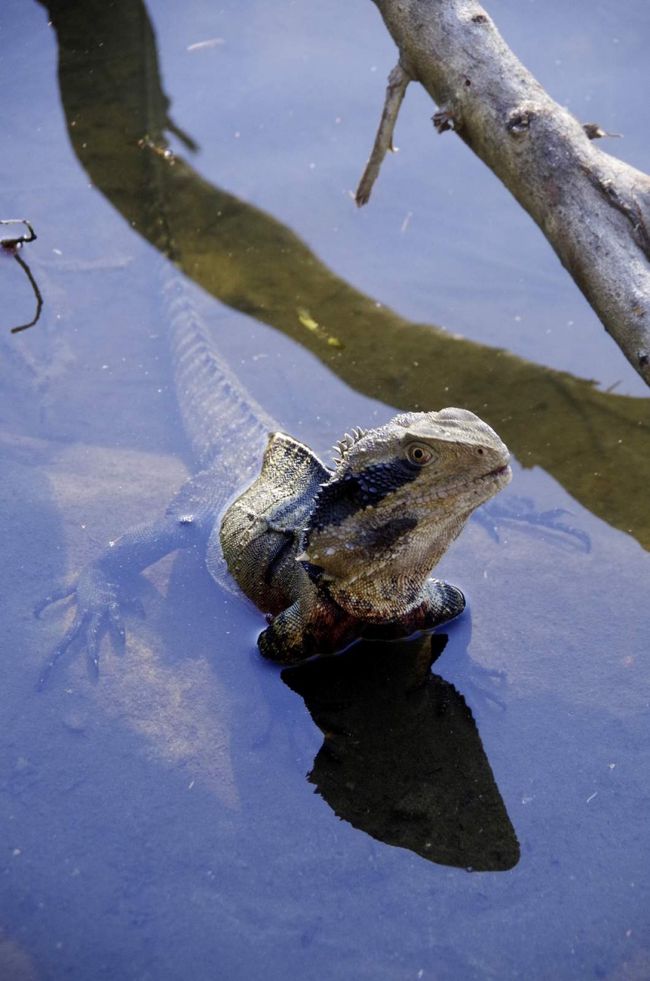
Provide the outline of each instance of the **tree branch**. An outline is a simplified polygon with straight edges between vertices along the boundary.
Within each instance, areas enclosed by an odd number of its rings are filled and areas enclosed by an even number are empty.
[[[374,0],[413,78],[418,80],[442,110],[433,117],[440,132],[451,128],[490,167],[539,226],[604,325],[638,373],[650,386],[650,177],[598,149],[578,120],[552,99],[509,49],[489,17],[475,0]]]
[[[389,75],[384,106],[373,148],[355,195],[355,200],[358,206],[362,206],[369,200],[372,188],[377,177],[382,163],[387,151],[395,152],[393,141],[394,128],[401,104],[411,77],[399,62]]]

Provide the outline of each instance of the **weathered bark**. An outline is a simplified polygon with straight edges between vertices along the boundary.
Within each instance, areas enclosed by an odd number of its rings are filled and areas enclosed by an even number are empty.
[[[401,68],[424,87],[441,110],[433,119],[440,132],[451,128],[490,167],[539,226],[609,332],[638,373],[650,384],[650,177],[601,151],[590,139],[580,122],[552,99],[509,49],[485,11],[475,0],[374,0],[399,50]],[[369,189],[367,179],[359,203],[368,199]]]

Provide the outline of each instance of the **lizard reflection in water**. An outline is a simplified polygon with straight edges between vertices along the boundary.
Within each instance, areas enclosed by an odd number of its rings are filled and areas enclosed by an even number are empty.
[[[362,643],[344,657],[322,658],[282,670],[282,680],[302,697],[324,740],[308,778],[337,816],[380,841],[411,850],[432,862],[480,871],[505,871],[519,861],[519,846],[468,706],[453,685],[431,672],[431,664],[444,650],[448,637],[437,635],[404,645]]]
[[[399,415],[386,425],[369,431],[357,430],[338,444],[339,459],[330,471],[307,446],[284,434],[250,396],[221,359],[171,264],[162,266],[165,318],[180,411],[199,468],[159,520],[124,533],[73,581],[55,589],[37,610],[75,593],[77,612],[73,623],[45,665],[40,684],[78,636],[82,639],[92,672],[98,672],[100,639],[108,630],[120,646],[126,637],[120,611],[126,580],[177,548],[189,547],[202,552],[209,572],[218,583],[228,585],[230,575],[270,621],[257,642],[264,657],[286,664],[343,649],[362,637],[403,637],[434,628],[461,613],[466,602],[460,590],[429,575],[476,508],[510,481],[509,452],[495,432],[472,412],[456,408]]]

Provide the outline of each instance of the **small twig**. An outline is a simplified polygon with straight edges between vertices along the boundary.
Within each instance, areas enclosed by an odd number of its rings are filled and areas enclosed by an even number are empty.
[[[28,266],[18,253],[24,244],[34,241],[37,237],[30,222],[25,219],[0,219],[0,225],[14,225],[19,224],[27,227],[28,233],[10,238],[0,237],[0,250],[6,254],[14,258],[24,271],[33,289],[37,303],[36,313],[31,321],[22,325],[11,328],[11,333],[17,333],[34,325],[39,319],[43,305],[43,299],[38,286]]]
[[[612,133],[605,131],[598,123],[583,123],[583,129],[590,140],[600,139],[605,137],[616,138],[621,138],[623,134],[617,133]]]
[[[11,225],[20,224],[25,226],[28,230],[29,235],[22,235],[12,238],[8,238],[0,237],[0,247],[7,251],[13,251],[24,244],[36,240],[37,237],[29,221],[25,219],[0,219],[0,225]]]
[[[190,152],[197,153],[200,148],[197,142],[188,134],[174,123],[170,116],[167,116],[166,121],[166,128],[169,132],[177,137]]]
[[[25,262],[18,254],[14,254],[13,258],[22,267],[26,274],[34,292],[37,303],[36,313],[31,321],[22,325],[11,328],[11,333],[14,334],[35,325],[39,318],[43,307],[43,299],[38,286],[28,266]]]
[[[452,111],[447,108],[442,108],[431,117],[436,131],[440,134],[450,130],[453,131],[458,129],[458,122]]]
[[[372,152],[358,186],[355,196],[356,205],[361,206],[366,204],[370,197],[373,185],[378,175],[385,156],[388,151],[395,152],[393,144],[393,133],[399,110],[411,77],[399,62],[389,74],[384,105]]]

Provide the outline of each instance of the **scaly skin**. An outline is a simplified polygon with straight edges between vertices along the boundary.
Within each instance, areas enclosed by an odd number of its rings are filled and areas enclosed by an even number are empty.
[[[98,671],[100,638],[107,629],[121,646],[125,637],[119,604],[126,580],[174,549],[189,546],[202,552],[213,579],[223,584],[226,570],[271,622],[257,643],[266,658],[285,664],[345,648],[361,637],[400,637],[432,629],[460,614],[466,603],[461,590],[432,578],[429,574],[475,509],[510,481],[509,450],[489,426],[467,410],[449,408],[436,412],[401,414],[383,427],[345,437],[339,444],[340,457],[333,471],[326,468],[307,446],[277,431],[268,436],[260,473],[233,502],[232,474],[247,482],[268,422],[219,360],[192,308],[180,301],[170,304],[171,335],[181,337],[175,348],[178,388],[196,409],[199,398],[210,399],[200,420],[187,430],[207,467],[186,483],[161,520],[132,530],[110,545],[75,581],[55,590],[39,607],[76,593],[77,617],[45,666],[40,681],[42,687],[57,661],[81,635],[92,670]],[[218,452],[218,419],[229,421]]]
[[[189,547],[201,552],[215,581],[227,586],[231,577],[272,621],[258,641],[261,653],[274,661],[290,664],[313,655],[341,650],[363,636],[405,636],[436,627],[462,612],[465,602],[461,591],[429,577],[431,571],[473,511],[509,481],[508,450],[493,430],[472,413],[459,409],[399,415],[387,426],[345,437],[339,445],[341,458],[331,472],[309,449],[288,436],[274,432],[276,424],[251,397],[221,359],[173,267],[176,247],[159,221],[164,318],[180,411],[199,469],[175,497],[163,518],[132,530],[115,541],[73,581],[57,586],[37,610],[74,593],[77,605],[76,618],[44,666],[39,683],[42,687],[56,664],[78,637],[93,672],[98,673],[100,642],[107,630],[121,647],[126,636],[119,606],[128,595],[132,577],[176,548]],[[152,158],[152,218],[167,211],[162,188],[156,192],[156,159]]]
[[[257,642],[265,657],[286,664],[320,653],[336,652],[363,636],[406,636],[436,627],[461,613],[466,603],[459,589],[430,577],[430,573],[476,507],[497,493],[510,479],[507,448],[488,425],[467,410],[448,408],[438,412],[401,414],[385,426],[346,438],[339,446],[341,457],[334,471],[328,471],[308,448],[282,433],[271,435],[259,477],[226,511],[221,526],[220,545],[233,578],[260,609],[274,617]]]

